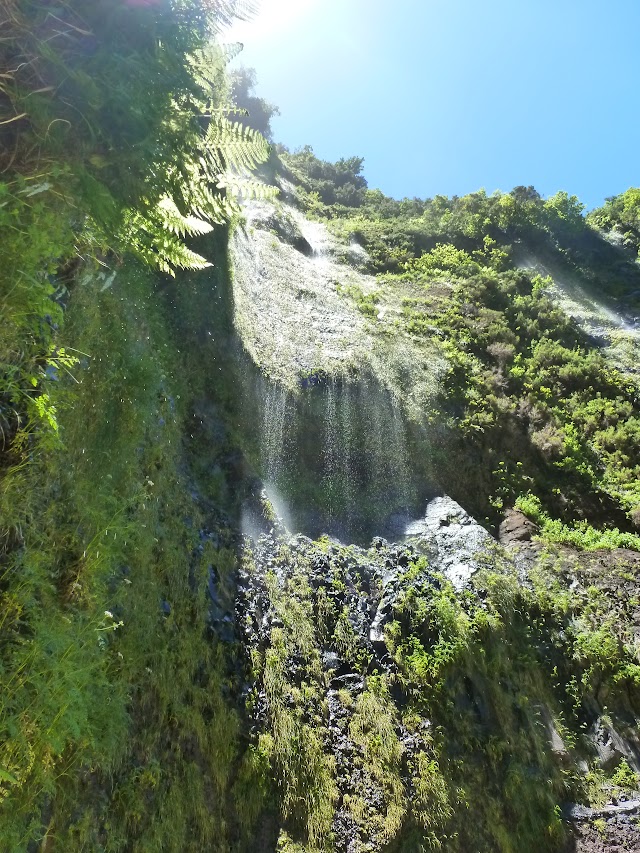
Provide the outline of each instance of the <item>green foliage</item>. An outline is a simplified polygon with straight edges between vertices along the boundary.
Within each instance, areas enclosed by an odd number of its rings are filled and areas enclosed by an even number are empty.
[[[238,121],[242,124],[257,130],[265,139],[272,140],[271,118],[280,114],[279,108],[256,96],[254,91],[257,83],[256,70],[251,68],[241,67],[236,69],[230,74],[231,90],[231,99],[234,105],[241,111],[238,115]]]
[[[550,198],[544,204],[544,210],[551,219],[554,228],[557,229],[558,227],[578,231],[584,227],[583,211],[585,207],[575,195],[570,196],[564,191],[560,191]]]
[[[246,192],[267,192],[239,174],[265,159],[269,150],[263,138],[253,130],[228,121],[221,98],[227,88],[223,80],[224,54],[209,44],[211,30],[240,3],[217,3],[212,11],[198,0],[192,0],[161,12],[121,3],[114,7],[77,0],[63,4],[54,16],[46,5],[22,0],[14,5],[0,55],[5,101],[4,133],[9,135],[7,149],[15,152],[9,165],[18,174],[57,194],[66,204],[87,252],[95,245],[121,253],[131,252],[168,273],[181,266],[200,267],[205,262],[177,238],[177,233],[201,233],[200,217],[212,222],[227,221],[238,209],[231,195],[220,192],[225,187]]]
[[[148,275],[130,266],[120,271],[117,284],[101,292],[88,285],[76,289],[61,342],[72,339],[86,355],[51,385],[49,394],[56,409],[60,446],[46,453],[40,444],[30,464],[4,474],[0,496],[7,533],[3,540],[1,646],[3,685],[0,711],[3,812],[0,822],[2,838],[16,852],[47,833],[62,850],[123,850],[133,842],[142,850],[224,849],[224,800],[236,755],[237,718],[223,697],[226,664],[207,627],[206,593],[209,563],[224,577],[233,570],[234,553],[208,547],[197,560],[198,529],[207,522],[190,496],[182,448],[182,421],[190,390],[184,376],[196,383],[200,361],[185,362],[171,336],[177,320],[175,302],[169,319]],[[49,801],[48,827],[41,825],[41,808]],[[58,347],[60,359],[69,357],[67,345]],[[163,613],[162,601],[170,602],[170,614]],[[20,547],[8,547],[19,536]]]
[[[551,761],[537,697],[573,749],[562,715],[576,732],[591,698],[636,697],[640,679],[629,636],[600,586],[571,596],[550,571],[523,587],[499,562],[461,596],[419,560],[401,578],[386,643],[393,662],[385,676],[375,673],[376,655],[358,631],[344,597],[359,595],[366,613],[378,590],[346,576],[353,555],[325,540],[313,556],[335,554],[342,567],[316,589],[309,584],[306,560],[283,546],[275,561],[288,570],[267,575],[263,598],[275,617],[266,641],[246,665],[255,687],[247,705],[264,700],[265,729],[241,749],[242,723],[229,697],[239,694],[237,649],[217,636],[208,617],[208,588],[215,575],[220,599],[232,610],[236,549],[225,514],[236,510],[237,490],[223,470],[231,437],[198,429],[199,411],[225,407],[237,391],[228,368],[224,251],[212,227],[237,214],[236,193],[270,195],[245,176],[270,150],[248,121],[230,121],[224,54],[208,38],[243,3],[182,0],[164,4],[16,1],[8,5],[0,54],[4,175],[0,188],[2,348],[0,364],[0,793],[0,835],[9,850],[184,851],[251,849],[265,813],[281,823],[280,850],[329,850],[338,795],[338,773],[331,751],[323,652],[331,648],[367,681],[364,691],[333,691],[350,718],[343,728],[355,745],[360,787],[340,804],[358,826],[394,849],[560,849],[563,831],[554,806],[572,793],[570,777]],[[307,148],[281,156],[305,209],[330,221],[337,234],[366,246],[374,271],[387,273],[376,292],[344,291],[368,317],[390,296],[404,310],[394,332],[435,342],[444,365],[438,411],[424,413],[436,436],[434,464],[470,506],[495,518],[512,502],[535,517],[546,539],[590,548],[637,547],[638,538],[625,531],[640,503],[637,451],[640,434],[636,388],[548,301],[545,280],[511,269],[522,244],[545,251],[573,270],[594,266],[606,283],[608,255],[585,222],[578,199],[563,192],[545,201],[529,186],[503,194],[395,201],[367,188],[358,156],[324,164]],[[181,275],[178,287],[132,263],[131,256],[168,275],[218,262],[213,278]],[[630,194],[614,215],[631,222],[636,201]],[[266,128],[273,109],[261,102],[253,120]],[[402,741],[410,732],[420,747],[407,759]],[[630,771],[621,765],[613,781],[630,786]],[[212,386],[211,363],[226,366]],[[370,806],[370,787],[380,795],[381,809]],[[220,344],[210,342],[209,324],[219,331]],[[203,316],[215,293],[218,308]]]
[[[455,275],[468,275],[478,272],[478,265],[473,262],[469,254],[463,250],[459,250],[450,244],[438,243],[433,250],[404,264],[404,269],[408,276],[416,278],[433,278],[444,277],[447,273]]]
[[[366,798],[367,788],[372,779],[379,785],[384,799],[384,804],[379,814],[370,814],[367,822],[369,831],[378,834],[383,842],[388,841],[397,836],[402,826],[406,811],[405,793],[400,774],[403,750],[396,733],[397,722],[384,677],[371,677],[368,681],[368,689],[358,696],[349,727],[351,739],[362,748],[366,770],[361,790],[349,801],[349,808],[357,815],[361,800]]]
[[[223,586],[234,566],[234,552],[206,545],[198,559],[199,529],[212,521],[191,497],[199,468],[184,457],[182,425],[189,397],[204,393],[208,372],[201,361],[191,362],[173,340],[178,320],[185,335],[197,334],[206,297],[194,284],[173,298],[167,318],[158,281],[131,262],[131,255],[173,276],[176,267],[201,268],[209,263],[184,240],[208,232],[238,211],[237,192],[270,193],[245,176],[269,151],[261,136],[227,119],[223,53],[210,45],[210,36],[242,3],[109,4],[72,0],[57,5],[19,0],[6,6],[1,48],[3,181],[0,185],[0,228],[2,232],[0,370],[0,668],[3,685],[0,707],[1,830],[4,845],[17,852],[38,844],[63,850],[228,850],[226,799],[236,758],[237,717],[225,698],[229,668],[222,647],[210,638],[206,602],[209,566],[215,566]],[[226,284],[225,250],[215,236],[206,244],[220,264],[218,286]],[[207,458],[221,449],[208,441]]]
[[[261,679],[267,702],[270,739],[270,757],[277,786],[280,812],[285,823],[303,833],[311,850],[326,850],[330,844],[333,806],[336,797],[335,780],[335,759],[326,753],[323,743],[326,737],[326,727],[320,707],[320,673],[319,654],[310,595],[311,590],[302,573],[298,572],[281,587],[275,575],[270,575],[267,579],[270,602],[284,627],[272,629],[270,646],[265,653]],[[301,683],[290,680],[289,661],[292,657],[304,661],[304,675]],[[284,552],[281,556],[288,563],[289,555]]]
[[[627,761],[623,759],[618,766],[611,778],[612,782],[622,788],[632,792],[637,791],[640,783],[639,775],[630,767]]]
[[[425,752],[419,752],[414,760],[412,769],[413,783],[413,795],[411,799],[411,815],[424,834],[424,843],[428,849],[440,849],[445,838],[445,830],[454,813],[453,809],[449,800],[449,792],[445,780],[438,762]]]
[[[616,528],[599,530],[583,521],[572,526],[564,524],[559,519],[553,519],[545,512],[539,499],[534,495],[529,493],[518,497],[513,505],[519,510],[536,522],[540,529],[540,535],[545,541],[568,545],[585,550],[592,550],[624,548],[640,551],[640,536],[629,533],[622,533]]]
[[[360,157],[343,158],[332,164],[315,157],[311,146],[306,146],[292,153],[281,147],[278,152],[286,169],[295,178],[304,196],[312,202],[315,196],[322,205],[337,205],[348,208],[359,207],[364,199],[367,185],[366,180],[361,173],[364,161]]]
[[[444,673],[451,663],[458,660],[468,646],[470,633],[472,627],[465,613],[459,607],[452,587],[446,583],[441,589],[434,589],[430,579],[421,585],[408,587],[398,601],[396,608],[396,617],[399,621],[391,629],[396,659],[407,679],[418,684],[428,685],[431,690],[436,691],[444,686]]]
[[[623,237],[624,245],[637,253],[640,249],[640,188],[631,188],[619,195],[607,199],[604,206],[589,213],[587,219],[593,226],[608,231],[614,231]]]
[[[371,293],[365,294],[359,286],[355,285],[342,285],[338,284],[337,290],[339,294],[352,299],[361,313],[370,318],[376,317],[379,311],[378,306],[380,301],[380,297],[378,293]]]
[[[436,419],[448,418],[452,447],[443,451],[444,477],[453,491],[480,516],[494,517],[534,484],[550,517],[561,515],[554,534],[558,538],[560,526],[575,528],[578,520],[598,527],[607,519],[625,535],[618,543],[633,544],[631,511],[638,505],[637,449],[640,441],[637,392],[634,384],[609,361],[547,297],[545,279],[512,270],[500,270],[503,258],[493,267],[492,248],[474,257],[450,244],[439,244],[435,249],[404,265],[403,273],[381,277],[381,300],[388,291],[402,297],[403,319],[401,327],[417,340],[434,340],[447,363]],[[482,494],[488,499],[481,505],[477,500]]]

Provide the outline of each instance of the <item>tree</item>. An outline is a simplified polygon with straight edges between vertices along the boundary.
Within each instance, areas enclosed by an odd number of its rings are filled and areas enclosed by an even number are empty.
[[[584,228],[585,223],[583,212],[585,207],[574,194],[570,196],[566,191],[560,191],[544,202],[544,210],[551,226],[554,227],[560,226],[566,229],[577,230]]]
[[[255,95],[254,90],[257,83],[256,71],[252,68],[240,67],[231,73],[231,100],[238,109],[247,112],[237,114],[236,120],[244,126],[249,127],[257,131],[266,139],[272,141],[271,119],[275,116],[280,114],[278,107]]]

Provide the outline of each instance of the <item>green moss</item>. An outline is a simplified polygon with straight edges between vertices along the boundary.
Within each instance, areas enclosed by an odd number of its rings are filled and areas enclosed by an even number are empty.
[[[403,750],[396,733],[397,713],[390,699],[385,677],[379,676],[367,679],[367,689],[357,697],[349,728],[351,739],[361,748],[363,761],[363,774],[361,780],[361,787],[354,800],[349,801],[349,808],[356,822],[362,826],[364,831],[378,836],[385,843],[397,836],[403,824],[406,808],[406,796],[401,774]],[[373,784],[380,792],[385,803],[374,812],[366,802],[366,796]]]
[[[24,547],[5,556],[3,655],[14,673],[2,692],[0,723],[5,733],[1,763],[8,773],[2,835],[16,852],[42,833],[38,810],[50,802],[47,832],[65,849],[123,849],[135,839],[139,850],[224,848],[225,798],[237,753],[234,736],[240,722],[223,694],[227,677],[224,653],[208,636],[206,593],[209,564],[215,565],[223,586],[234,565],[234,554],[208,544],[197,558],[198,530],[210,523],[193,499],[185,468],[184,429],[201,365],[188,364],[175,345],[163,298],[154,293],[155,281],[145,272],[130,266],[122,270],[114,287],[101,293],[89,284],[75,292],[63,337],[87,355],[70,377],[51,386],[63,448],[39,452],[30,466],[12,474],[20,502],[13,511],[30,520],[23,533]]]

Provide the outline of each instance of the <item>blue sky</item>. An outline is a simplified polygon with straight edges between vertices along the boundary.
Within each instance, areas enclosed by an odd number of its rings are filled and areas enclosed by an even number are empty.
[[[604,198],[640,184],[640,71],[639,67],[640,3],[636,0],[488,0],[264,0],[252,22],[235,26],[224,38],[243,41],[245,49],[237,62],[257,69],[259,95],[280,107],[281,115],[272,122],[275,139],[293,149],[309,143],[319,157],[330,160],[353,155],[365,157],[364,173],[370,185],[394,197],[465,194],[483,187],[489,192],[532,184],[546,197],[561,189],[577,194],[589,209],[602,203]]]

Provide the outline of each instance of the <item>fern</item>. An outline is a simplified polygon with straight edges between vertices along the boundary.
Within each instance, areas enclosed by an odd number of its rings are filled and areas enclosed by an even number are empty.
[[[183,215],[177,207],[173,199],[166,197],[160,201],[157,208],[160,215],[164,220],[165,228],[177,235],[183,237],[189,235],[202,235],[210,232],[214,229],[210,222],[205,221],[193,215]]]
[[[220,112],[217,116],[213,117],[207,131],[205,142],[206,152],[214,169],[221,173],[227,170],[236,171],[251,170],[268,158],[270,149],[269,145],[259,132],[248,126],[244,126],[237,122],[231,122]]]
[[[215,31],[219,31],[224,28],[232,24],[236,19],[247,20],[256,13],[259,4],[253,0],[201,0],[201,4],[208,14],[214,26]]]
[[[234,193],[246,199],[270,200],[276,197],[278,192],[276,188],[253,179],[230,175],[226,175],[221,178],[218,186]]]
[[[139,210],[129,212],[118,241],[124,247],[138,255],[145,263],[151,264],[173,276],[175,267],[201,269],[210,265],[202,256],[186,247],[179,238],[209,233],[214,224],[223,224],[240,211],[238,197],[253,198],[272,198],[278,190],[250,177],[250,171],[269,157],[270,148],[265,139],[255,130],[227,120],[224,110],[220,109],[212,114],[206,132],[195,142],[191,156],[183,159],[182,163],[167,171],[166,182],[172,193],[163,196],[143,212]]]
[[[121,242],[126,242],[128,249],[146,264],[155,267],[174,277],[176,268],[203,269],[211,265],[206,259],[186,246],[179,235],[195,233],[189,230],[189,217],[182,217],[176,209],[167,210],[166,203],[164,207],[159,206],[147,216],[135,211],[130,213],[120,236]],[[207,227],[207,222],[201,225]]]

